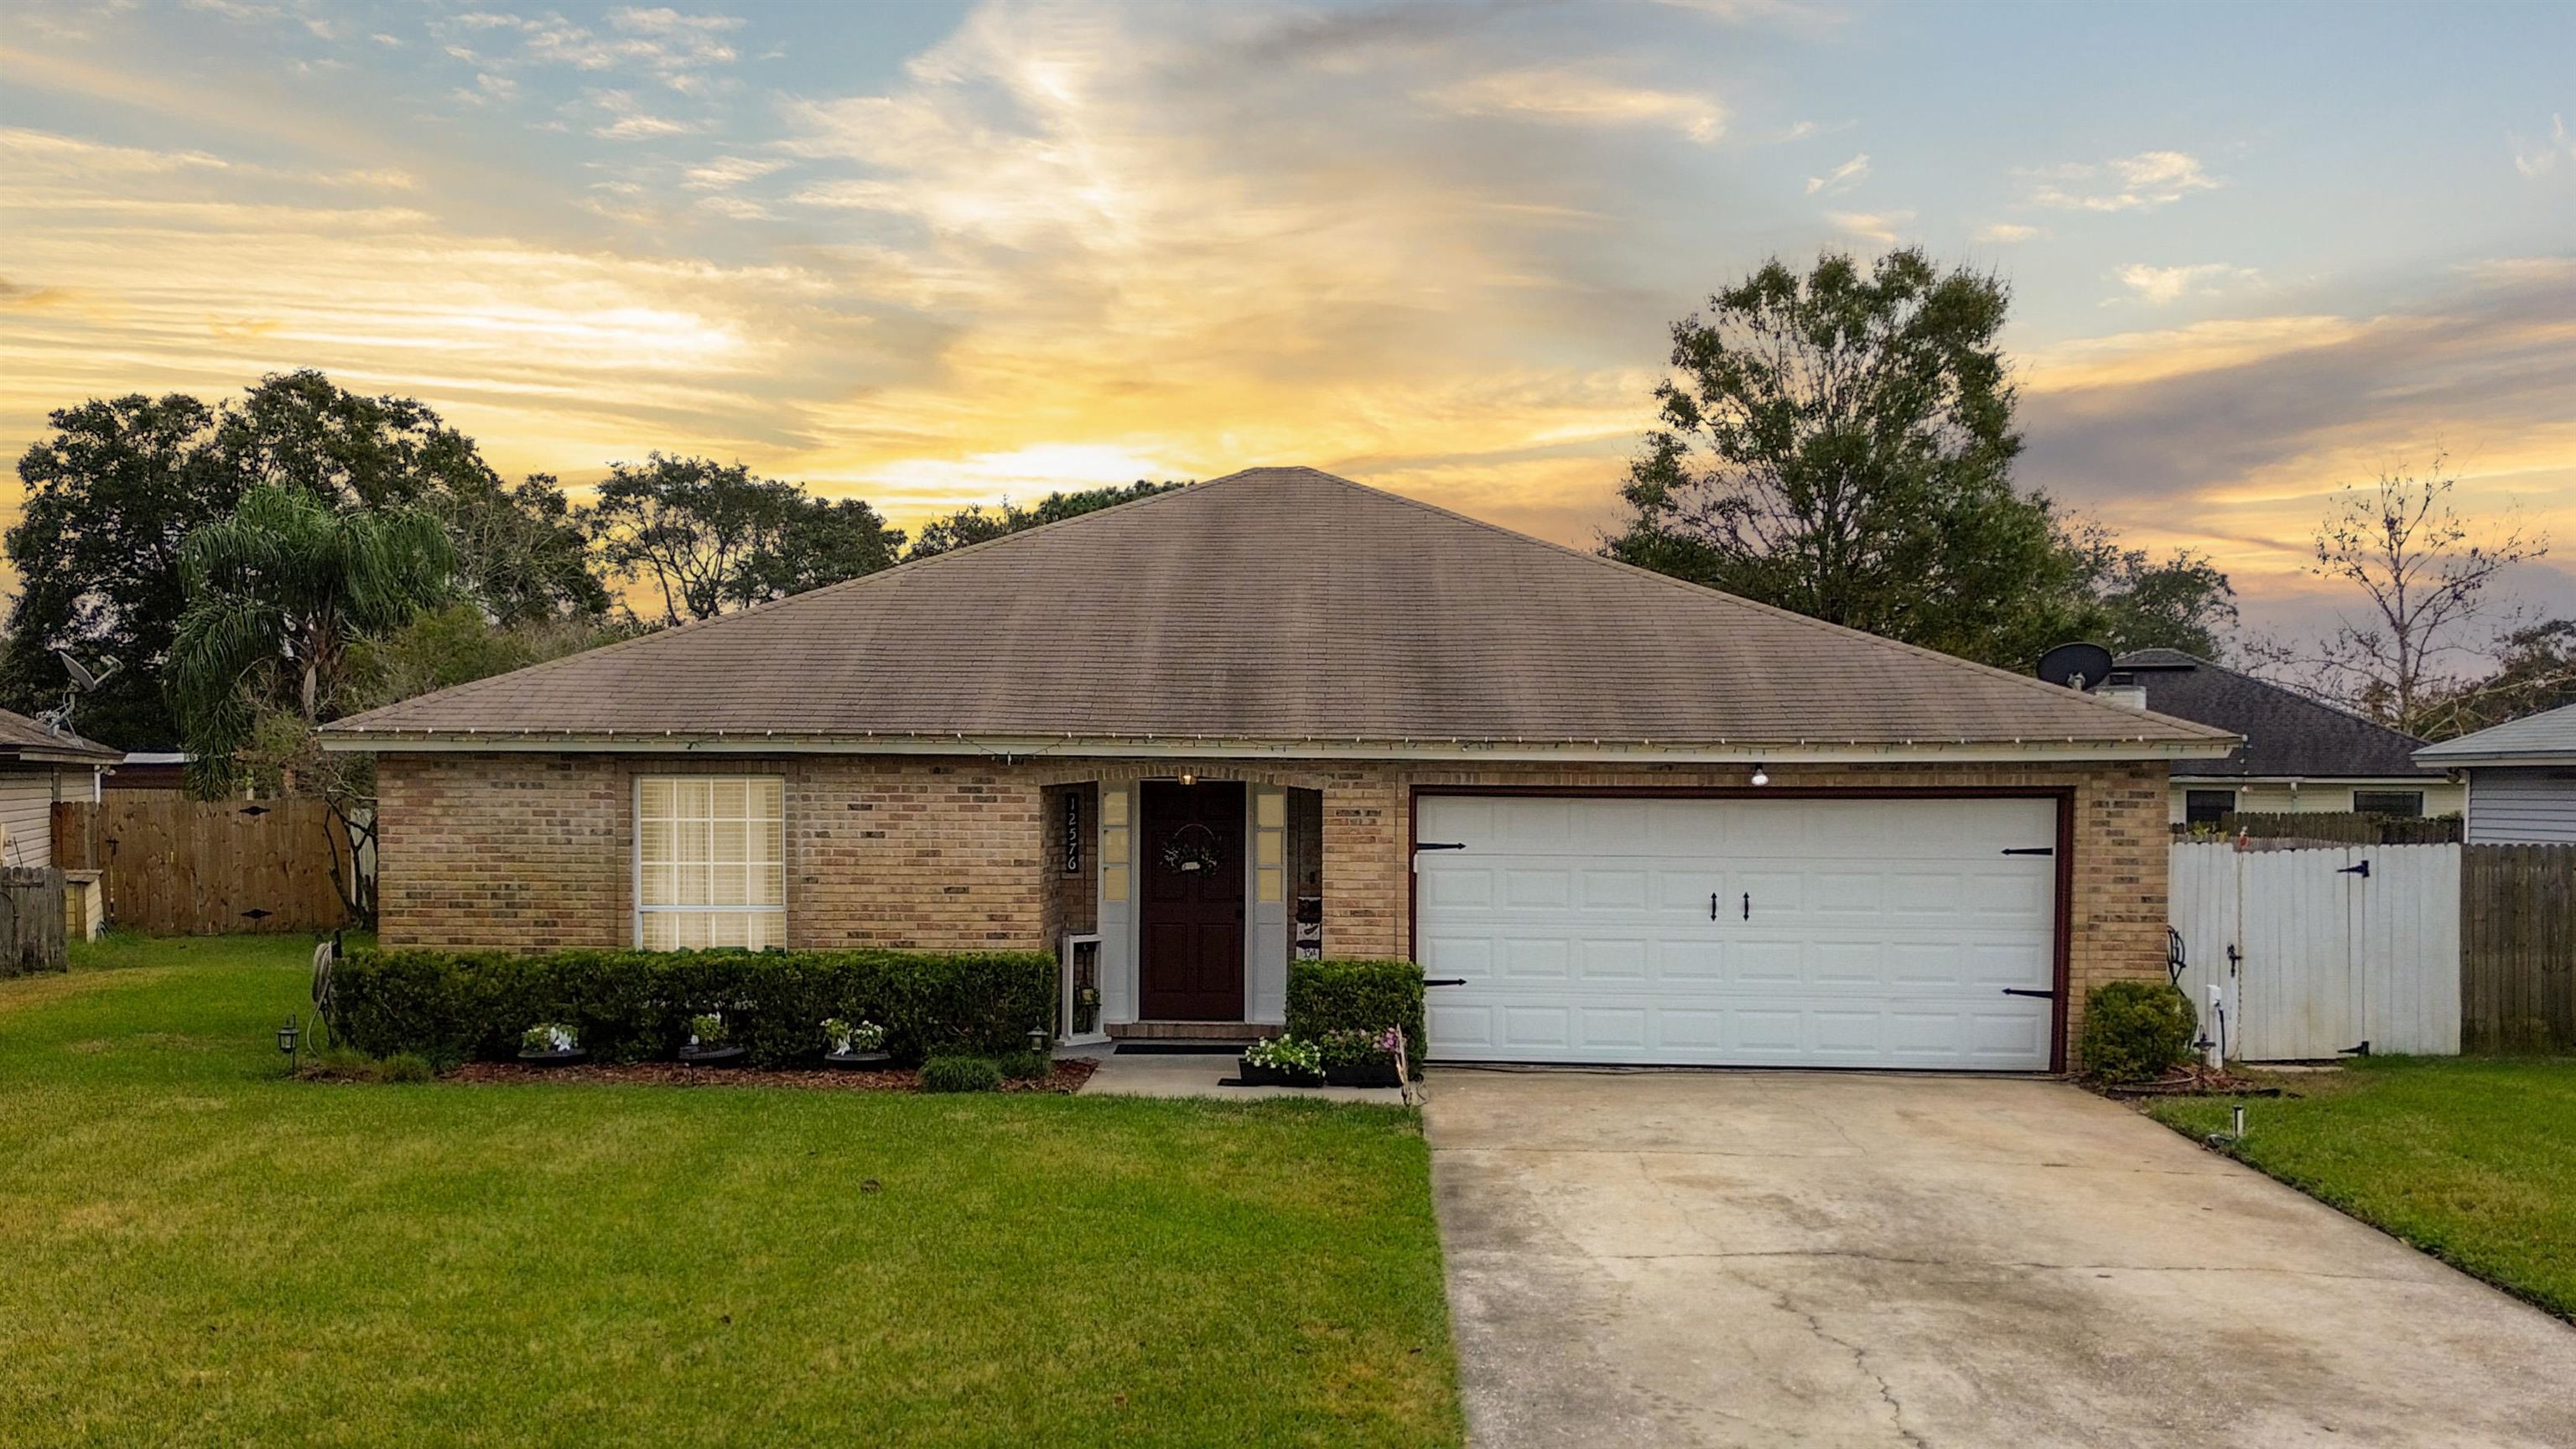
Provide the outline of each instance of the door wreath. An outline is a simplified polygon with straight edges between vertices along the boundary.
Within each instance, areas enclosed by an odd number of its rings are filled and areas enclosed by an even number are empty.
[[[1161,851],[1161,860],[1165,869],[1175,873],[1188,874],[1212,871],[1222,864],[1216,836],[1205,824],[1193,822],[1180,827],[1168,838]]]

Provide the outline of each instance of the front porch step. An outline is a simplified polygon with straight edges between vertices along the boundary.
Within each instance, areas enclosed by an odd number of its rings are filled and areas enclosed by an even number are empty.
[[[1107,1026],[1106,1031],[1114,1040],[1167,1041],[1250,1042],[1278,1033],[1279,1027],[1253,1023],[1148,1021],[1132,1023],[1115,1023]]]

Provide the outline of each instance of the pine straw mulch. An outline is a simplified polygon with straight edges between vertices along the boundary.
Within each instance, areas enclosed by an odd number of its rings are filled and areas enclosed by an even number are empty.
[[[918,1071],[910,1068],[875,1071],[692,1066],[673,1062],[589,1063],[543,1068],[515,1062],[475,1061],[443,1074],[439,1080],[472,1084],[589,1083],[727,1087],[778,1087],[827,1090],[909,1092],[918,1090]],[[1076,1093],[1100,1064],[1093,1059],[1059,1059],[1046,1079],[1005,1079],[1000,1090],[1007,1093]]]
[[[2120,1083],[2092,1083],[2096,1089],[2115,1099],[2205,1096],[2279,1097],[2283,1089],[2275,1082],[2242,1076],[2194,1063],[2170,1068],[2163,1076],[2146,1082]]]

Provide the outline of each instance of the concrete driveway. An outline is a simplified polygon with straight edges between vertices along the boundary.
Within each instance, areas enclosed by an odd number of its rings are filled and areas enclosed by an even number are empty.
[[[2576,1445],[2576,1331],[2131,1112],[2062,1084],[2037,1081],[1788,1073],[1516,1074],[1448,1069],[1434,1075],[1428,1107],[1433,1172],[1472,1439],[1477,1445]]]

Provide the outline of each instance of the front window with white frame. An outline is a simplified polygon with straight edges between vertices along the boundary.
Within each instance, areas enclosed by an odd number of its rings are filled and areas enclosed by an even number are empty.
[[[784,946],[783,780],[776,776],[640,776],[636,782],[636,939],[644,949],[659,950],[723,947],[757,949]]]

